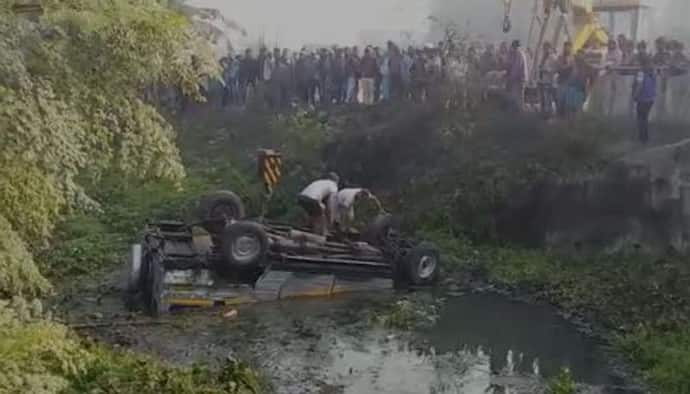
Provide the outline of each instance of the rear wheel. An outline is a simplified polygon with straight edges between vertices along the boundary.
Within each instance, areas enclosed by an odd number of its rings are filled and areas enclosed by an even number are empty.
[[[235,222],[226,227],[221,237],[221,245],[225,264],[225,268],[235,272],[246,272],[258,268],[265,257],[269,247],[267,234],[262,226],[256,223],[248,222]]]
[[[163,285],[165,272],[161,262],[154,254],[147,264],[148,272],[147,278],[148,282],[148,297],[146,301],[149,312],[152,316],[156,317],[165,312],[167,308],[162,301]]]
[[[240,220],[244,218],[245,214],[245,209],[240,197],[234,193],[229,191],[219,191],[202,197],[199,206],[199,219],[205,223],[204,226],[206,230],[213,234],[220,234],[227,223],[233,220]]]
[[[427,243],[423,243],[411,249],[403,258],[400,269],[411,285],[420,286],[426,286],[434,284],[438,280],[440,268],[440,254],[438,250],[434,245]]]
[[[137,293],[141,290],[142,284],[142,244],[135,244],[131,246],[130,257],[129,263],[130,263],[128,275],[127,291],[130,293]]]

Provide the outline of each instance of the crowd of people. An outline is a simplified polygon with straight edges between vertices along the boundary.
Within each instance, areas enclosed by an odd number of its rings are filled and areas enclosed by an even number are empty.
[[[576,52],[569,41],[558,49],[546,41],[539,56],[537,70],[530,70],[535,54],[522,48],[520,41],[502,42],[498,45],[487,43],[459,43],[448,40],[437,44],[403,49],[391,41],[384,47],[368,46],[361,49],[356,46],[309,49],[305,48],[293,53],[287,50],[261,48],[256,55],[252,49],[222,59],[223,75],[222,105],[244,105],[250,97],[260,97],[270,107],[276,109],[286,108],[295,102],[310,105],[323,105],[357,103],[368,105],[393,99],[403,99],[419,102],[426,101],[441,91],[450,92],[449,98],[470,105],[479,101],[490,91],[502,91],[519,111],[534,104],[525,104],[526,91],[539,97],[530,97],[543,112],[564,116],[581,111],[590,87],[600,75],[627,66],[638,69],[642,68],[675,67],[687,69],[688,62],[682,42],[658,38],[653,53],[644,41],[636,43],[622,35],[610,41],[605,51],[587,47]],[[537,89],[527,89],[529,81],[536,82]]]
[[[548,42],[544,44],[539,66],[539,81],[541,97],[541,107],[550,110],[553,106],[561,116],[580,111],[591,88],[598,78],[608,74],[642,73],[643,78],[652,79],[655,84],[657,75],[663,73],[669,77],[687,71],[689,63],[684,51],[684,44],[676,40],[671,41],[661,37],[655,41],[655,52],[649,51],[646,41],[634,42],[621,35],[609,41],[606,50],[602,52],[592,48],[584,48],[575,54],[571,42],[565,42],[559,54]],[[634,101],[636,88],[632,86]],[[651,82],[645,84],[651,89]],[[634,80],[640,79],[639,74]]]
[[[287,49],[270,51],[263,47],[256,55],[250,48],[242,54],[222,59],[224,85],[223,104],[244,104],[249,96],[261,90],[269,105],[275,108],[284,108],[294,101],[309,105],[326,104],[361,103],[370,105],[377,102],[403,97],[415,100],[424,100],[429,96],[428,88],[442,79],[444,64],[444,48],[440,46],[427,46],[423,48],[410,48],[403,50],[390,41],[384,51],[381,47],[367,46],[361,50],[357,46],[322,48],[311,50],[304,49],[292,54]]]

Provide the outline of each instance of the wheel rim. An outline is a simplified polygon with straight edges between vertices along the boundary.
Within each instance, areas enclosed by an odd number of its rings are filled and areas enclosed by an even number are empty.
[[[428,279],[432,277],[435,272],[437,264],[436,258],[429,256],[423,256],[420,260],[418,266],[418,276],[423,279]]]
[[[242,235],[236,239],[232,244],[232,249],[231,251],[233,259],[239,262],[244,263],[248,262],[254,259],[259,253],[261,249],[261,245],[260,241],[256,236],[248,235]]]

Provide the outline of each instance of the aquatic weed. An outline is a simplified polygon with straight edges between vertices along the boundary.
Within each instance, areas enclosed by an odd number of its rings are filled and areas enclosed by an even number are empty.
[[[566,367],[561,369],[558,375],[549,381],[547,393],[551,394],[576,394],[576,384],[572,376],[572,374],[569,368]]]
[[[433,299],[429,299],[426,297],[408,297],[397,300],[382,311],[374,311],[369,320],[373,323],[391,329],[411,330],[414,329],[426,328],[434,325],[440,316],[440,311],[445,301],[443,298]]]

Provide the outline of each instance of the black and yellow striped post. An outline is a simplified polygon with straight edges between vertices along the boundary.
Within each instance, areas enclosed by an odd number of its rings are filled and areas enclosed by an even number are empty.
[[[282,175],[282,157],[280,153],[270,149],[262,149],[258,151],[258,158],[257,162],[258,166],[258,174],[266,189],[266,197],[262,205],[261,212],[262,219],[268,211],[268,204],[272,196],[274,191],[280,180]]]
[[[282,158],[281,154],[273,150],[267,149],[261,149],[258,153],[258,170],[259,176],[264,184],[269,197],[272,195],[282,176]]]

